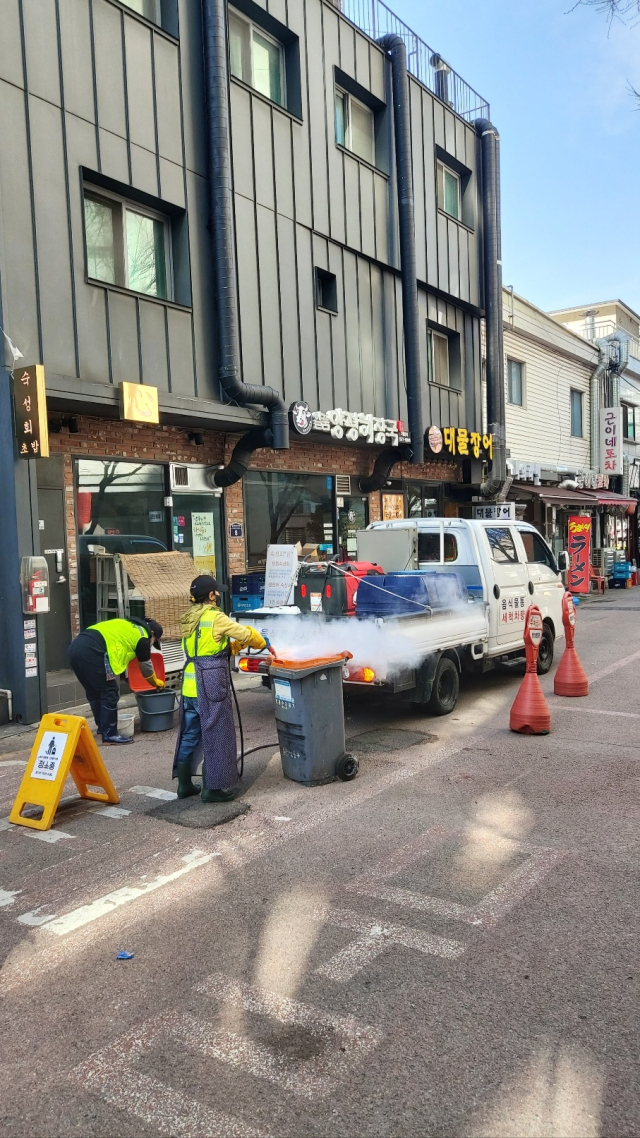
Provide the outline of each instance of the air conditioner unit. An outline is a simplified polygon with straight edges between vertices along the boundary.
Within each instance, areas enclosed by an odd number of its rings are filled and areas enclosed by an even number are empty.
[[[351,478],[347,475],[335,475],[335,484],[336,494],[342,496],[349,496],[351,493]]]
[[[216,466],[200,464],[170,464],[170,484],[172,493],[213,494],[220,497],[223,489],[213,486],[213,477],[217,468]]]

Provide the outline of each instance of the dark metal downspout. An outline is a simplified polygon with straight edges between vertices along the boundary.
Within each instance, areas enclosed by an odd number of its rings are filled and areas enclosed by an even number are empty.
[[[499,136],[493,124],[484,118],[474,122],[476,133],[480,139],[483,218],[484,303],[486,326],[486,365],[488,430],[493,436],[493,458],[490,476],[480,489],[483,496],[492,497],[499,493],[506,479],[505,392],[502,302],[502,272],[501,249]]]
[[[405,44],[400,35],[388,34],[377,41],[391,60],[395,138],[402,298],[408,421],[411,443],[412,457],[406,461],[421,463],[424,458],[424,433],[420,376],[419,329],[413,186],[408,77]]]
[[[255,450],[273,446],[271,429],[258,427],[251,430],[240,439],[235,446],[229,461],[223,469],[218,470],[207,476],[212,485],[218,487],[228,487],[243,478],[246,473],[250,459]]]
[[[279,392],[268,386],[244,384],[239,375],[238,327],[231,168],[228,61],[226,26],[226,0],[202,0],[204,67],[208,131],[208,165],[210,202],[217,309],[218,371],[221,387],[230,400],[242,405],[256,404],[268,408],[273,449],[289,449],[288,411]],[[230,485],[231,481],[221,482],[223,471],[216,475],[216,485]]]

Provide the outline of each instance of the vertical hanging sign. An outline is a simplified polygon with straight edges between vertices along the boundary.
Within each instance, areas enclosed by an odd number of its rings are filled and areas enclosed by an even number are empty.
[[[622,420],[622,406],[602,408],[600,412],[600,424],[601,442],[600,467],[603,474],[612,476],[623,474]]]
[[[590,589],[590,574],[591,518],[583,516],[570,516],[568,524],[568,551],[569,557],[568,588],[573,593],[588,593]]]
[[[12,374],[13,380],[14,414],[15,430],[18,454],[22,458],[32,458],[49,457],[49,447],[44,369],[42,364],[15,369]]]

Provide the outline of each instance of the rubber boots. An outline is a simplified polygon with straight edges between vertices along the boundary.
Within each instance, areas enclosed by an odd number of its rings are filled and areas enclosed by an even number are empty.
[[[209,789],[203,786],[201,794],[201,798],[204,803],[225,802],[231,801],[235,796],[235,792],[232,790],[215,790]]]
[[[190,762],[176,764],[176,768],[178,780],[178,787],[177,794],[178,798],[186,798],[198,794],[201,790],[200,786],[193,783],[191,773],[191,766]]]
[[[101,730],[103,743],[118,744],[128,744],[133,743],[133,737],[123,736],[118,734],[117,725],[117,708],[107,709],[101,708]]]

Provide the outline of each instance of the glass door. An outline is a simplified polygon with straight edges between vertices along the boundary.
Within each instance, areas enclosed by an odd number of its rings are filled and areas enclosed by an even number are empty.
[[[338,557],[340,561],[354,560],[357,555],[357,531],[366,528],[369,520],[367,497],[349,495],[347,496],[337,496],[338,544]]]

